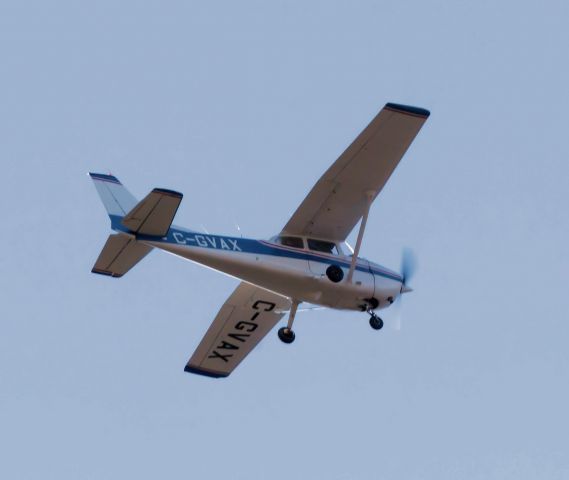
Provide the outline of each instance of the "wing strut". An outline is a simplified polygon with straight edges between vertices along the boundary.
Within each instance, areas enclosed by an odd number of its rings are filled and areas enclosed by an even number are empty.
[[[366,208],[362,217],[359,230],[354,252],[352,258],[351,263],[346,282],[351,283],[359,253],[364,234],[368,216],[370,209],[372,203],[375,197],[375,192],[371,191],[367,191],[365,194],[366,200]]]

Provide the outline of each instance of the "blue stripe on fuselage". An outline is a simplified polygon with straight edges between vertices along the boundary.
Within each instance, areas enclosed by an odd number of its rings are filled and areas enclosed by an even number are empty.
[[[214,249],[224,251],[238,252],[304,260],[318,262],[326,264],[336,264],[346,268],[350,267],[351,259],[343,258],[318,252],[313,252],[272,244],[268,242],[238,237],[230,237],[206,234],[171,227],[166,236],[158,238],[153,236],[143,235],[137,235],[137,239],[184,246]],[[370,272],[377,275],[400,282],[403,281],[401,277],[393,273],[378,269],[375,265],[357,265],[356,270],[364,272]],[[122,217],[110,215],[113,229],[121,232],[132,233],[121,223]]]

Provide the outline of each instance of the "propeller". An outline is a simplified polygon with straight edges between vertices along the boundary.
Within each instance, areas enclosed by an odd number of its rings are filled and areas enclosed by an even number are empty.
[[[407,282],[411,280],[415,272],[417,267],[417,263],[416,256],[410,248],[405,247],[402,252],[401,267],[401,272],[403,279],[403,291],[411,291],[411,289],[405,290],[407,286]]]
[[[406,247],[402,250],[401,267],[400,271],[403,278],[401,294],[413,291],[408,285],[408,283],[412,278],[417,268],[417,262],[416,257],[412,250]],[[402,295],[398,295],[395,304],[395,320],[393,323],[395,330],[401,330],[402,318],[401,312],[402,304]]]

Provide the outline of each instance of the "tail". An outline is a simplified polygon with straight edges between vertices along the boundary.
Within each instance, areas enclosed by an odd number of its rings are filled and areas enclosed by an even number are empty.
[[[139,235],[154,237],[162,237],[166,236],[183,195],[167,189],[155,189],[140,202],[126,189],[116,177],[97,173],[89,173],[111,220],[111,226],[118,234],[110,235],[91,272],[120,278],[151,251],[153,247],[138,240]]]
[[[128,191],[115,176],[96,173],[89,173],[92,180],[112,222],[114,224],[116,220],[121,219],[136,206],[138,202],[136,198]]]

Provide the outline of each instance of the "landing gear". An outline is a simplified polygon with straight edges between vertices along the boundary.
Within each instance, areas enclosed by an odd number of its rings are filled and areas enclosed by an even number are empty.
[[[370,318],[369,322],[371,327],[375,330],[379,330],[383,327],[384,323],[383,320],[372,311],[368,311],[369,315],[370,313]]]
[[[286,327],[283,327],[278,330],[278,336],[281,341],[287,344],[288,344],[292,343],[295,339],[295,335],[294,331],[291,330]]]
[[[380,304],[379,300],[374,297],[370,297],[372,298],[365,299],[366,303],[368,304],[368,308],[365,310],[371,311],[377,309]]]
[[[343,271],[339,266],[335,265],[330,265],[326,270],[326,274],[329,279],[334,283],[338,283],[339,282],[343,279],[344,275]]]
[[[295,339],[295,335],[292,329],[292,327],[297,310],[299,303],[297,300],[293,300],[289,316],[288,322],[286,327],[283,327],[278,330],[278,336],[281,341],[287,344],[292,343]]]

